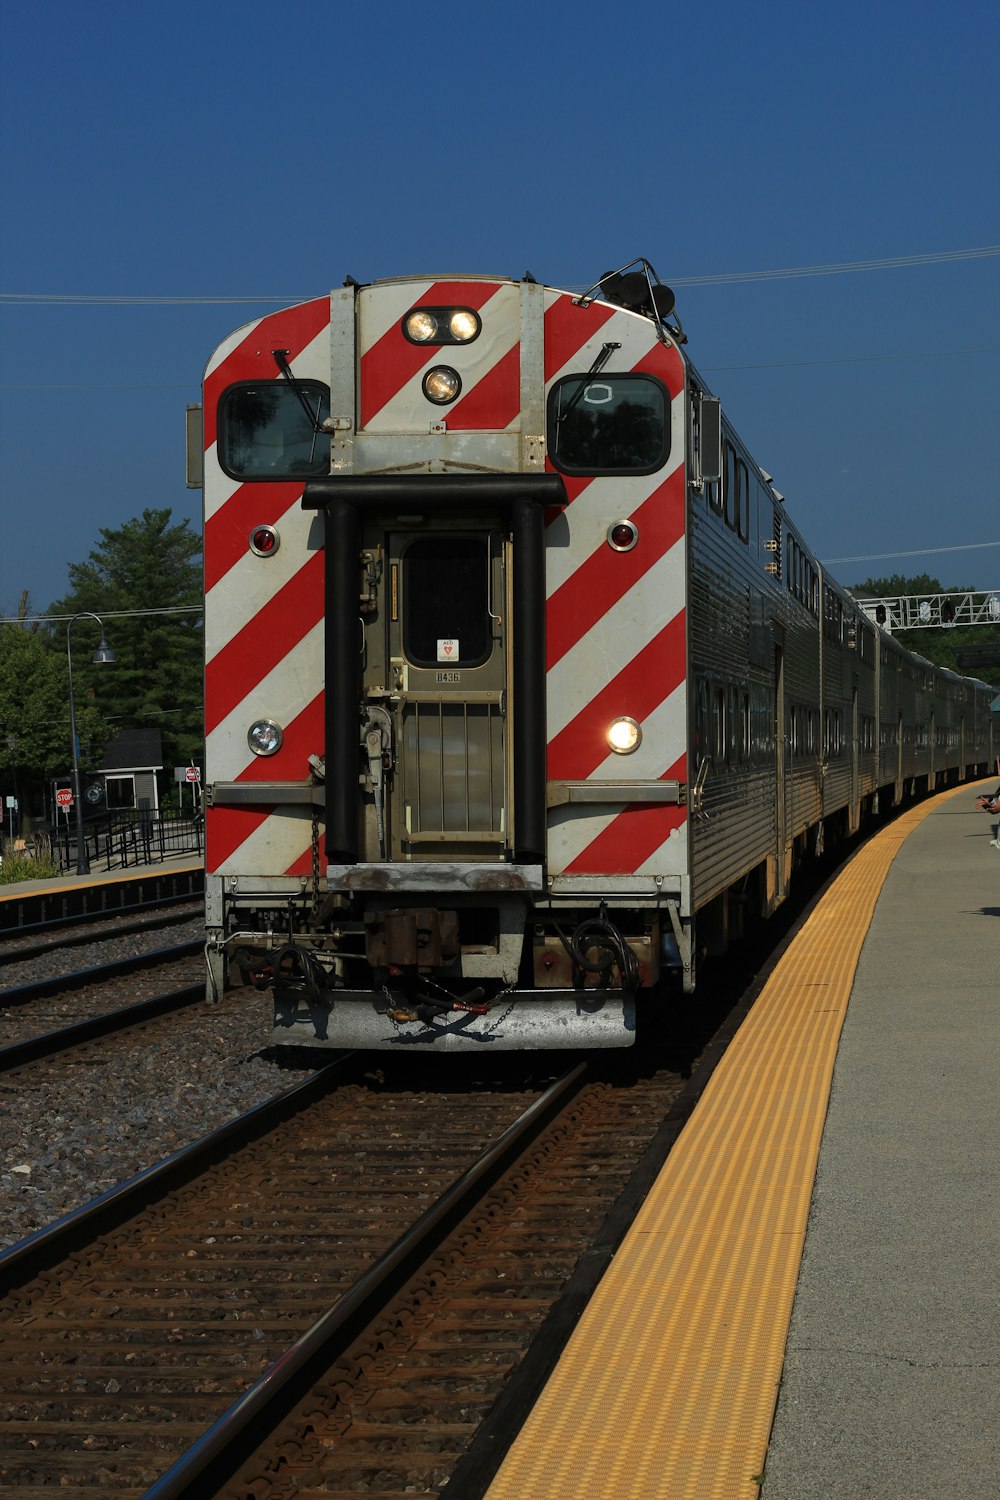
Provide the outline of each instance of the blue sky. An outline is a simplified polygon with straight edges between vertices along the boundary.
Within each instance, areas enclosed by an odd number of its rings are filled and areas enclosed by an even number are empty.
[[[590,3],[282,6],[257,0],[107,0],[28,7],[6,0],[0,66],[0,339],[4,355],[0,395],[0,614],[14,611],[23,588],[41,609],[66,590],[68,563],[85,558],[105,528],[156,505],[199,524],[200,494],[184,488],[183,418],[211,349],[234,327],[263,312],[357,278],[449,271],[531,274],[560,287],[587,286],[609,267],[644,254],[676,292],[690,350],[817,553],[847,585],[869,575],[933,573],[946,584],[1000,587],[997,417],[1000,395],[1000,256],[949,257],[1000,244],[997,5],[975,0],[950,13],[936,3],[870,3],[615,7]],[[741,273],[898,261],[874,270],[738,281]],[[172,299],[161,303],[87,303],[99,297]]]

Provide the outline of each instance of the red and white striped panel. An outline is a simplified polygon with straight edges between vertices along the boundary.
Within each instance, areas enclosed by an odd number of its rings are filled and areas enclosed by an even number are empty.
[[[433,415],[445,416],[449,431],[518,430],[520,410],[519,288],[515,284],[475,280],[431,282],[408,281],[377,286],[361,292],[359,310],[360,398],[360,432],[426,434]],[[482,331],[470,344],[427,347],[409,342],[402,333],[402,321],[407,311],[417,307],[468,307],[482,316]],[[446,411],[430,407],[420,385],[426,372],[442,362],[456,369],[462,380],[462,394]]]
[[[676,349],[659,342],[649,321],[600,303],[581,310],[567,294],[549,293],[546,300],[545,357],[547,393],[558,379],[588,370],[608,340],[621,343],[606,366],[609,371],[633,370],[659,376],[671,393],[671,452],[666,468],[650,475],[567,480],[570,506],[549,521],[547,550],[547,620],[548,777],[555,780],[686,780],[686,606],[684,365]],[[548,867],[551,875],[683,875],[687,867],[687,821],[684,807],[633,805],[614,811],[595,811],[580,803],[549,814]],[[643,726],[640,748],[626,758],[609,752],[604,733],[615,716],[633,716]],[[638,527],[638,542],[630,552],[616,553],[606,543],[609,524],[628,518]]]
[[[275,348],[286,349],[295,376],[329,383],[329,299],[325,297],[264,318],[237,331],[216,352],[205,373],[205,399],[206,772],[208,781],[303,781],[309,777],[308,755],[323,753],[323,638],[324,572],[322,518],[301,508],[304,481],[242,484],[226,476],[218,465],[215,424],[219,396],[233,382],[276,378]],[[209,808],[206,820],[207,870],[213,874],[244,873],[265,876],[310,873],[311,829],[308,811],[274,813],[272,805],[257,806]],[[271,718],[282,725],[285,735],[281,751],[266,760],[254,756],[247,746],[247,729],[256,718]],[[281,540],[277,551],[265,559],[249,549],[249,533],[261,523],[275,526]]]

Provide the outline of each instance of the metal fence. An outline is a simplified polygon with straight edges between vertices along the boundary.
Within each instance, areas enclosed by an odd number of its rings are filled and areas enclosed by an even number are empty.
[[[203,817],[165,816],[156,817],[141,812],[133,815],[118,815],[99,820],[88,820],[84,827],[84,842],[90,865],[111,870],[153,864],[187,854],[203,857],[204,848]],[[76,828],[68,823],[52,831],[52,847],[62,869],[75,868],[77,857]]]

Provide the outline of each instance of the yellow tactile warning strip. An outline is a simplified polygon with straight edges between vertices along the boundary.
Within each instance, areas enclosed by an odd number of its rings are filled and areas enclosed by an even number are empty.
[[[868,842],[842,872],[783,956],[717,1069],[579,1324],[530,1417],[487,1493],[493,1500],[757,1500],[776,1399],[838,1043],[862,945],[886,874],[902,841],[941,801],[932,797],[902,815]]]

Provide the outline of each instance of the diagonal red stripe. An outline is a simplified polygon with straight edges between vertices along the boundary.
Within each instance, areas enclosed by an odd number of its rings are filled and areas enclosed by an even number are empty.
[[[600,873],[605,874],[631,874],[663,844],[672,832],[686,823],[687,813],[684,806],[665,806],[631,805],[623,810],[603,832],[566,867],[566,874]]]
[[[567,293],[558,297],[546,311],[544,320],[545,376],[546,383],[588,342],[615,313],[615,309],[607,304],[595,302],[586,307],[577,306]]]
[[[684,534],[684,470],[680,466],[637,509],[630,518],[638,528],[638,540],[632,551],[617,553],[603,540],[597,552],[586,559],[549,599],[546,615],[547,667],[551,668],[571,649]]]
[[[207,664],[205,690],[206,732],[211,732],[289,652],[324,615],[324,553],[313,553],[303,566]]]
[[[384,333],[362,356],[360,364],[360,394],[361,428],[365,427],[386,404],[424,365],[438,349],[411,343],[403,334],[400,320]],[[499,283],[485,282],[444,282],[435,284],[419,297],[416,306],[467,306],[477,311],[498,291]]]
[[[243,783],[255,780],[301,782],[309,778],[309,754],[322,754],[324,726],[324,695],[321,691],[286,728],[281,750],[273,757],[255,759],[237,778]],[[276,809],[269,803],[255,806],[208,808],[206,815],[206,867],[210,872],[218,868]]]
[[[685,616],[682,610],[665,625],[609,683],[605,685],[550,743],[548,749],[548,778],[559,780],[586,779],[609,755],[605,734],[608,724],[618,716],[629,715],[640,722],[674,691],[685,675]]]
[[[288,349],[290,362],[294,360],[329,322],[330,310],[329,297],[323,297],[267,316],[254,325],[240,344],[230,352],[217,368],[206,376],[204,391],[204,437],[206,450],[217,439],[216,414],[219,396],[227,386],[237,381],[281,378],[272,353],[273,348]]]
[[[249,535],[256,526],[275,523],[303,495],[303,485],[301,480],[283,483],[254,483],[242,485],[219,510],[208,519],[204,532],[205,589],[210,590],[249,549]]]
[[[520,410],[520,347],[515,346],[457,402],[445,412],[448,431],[503,430],[516,418]]]

